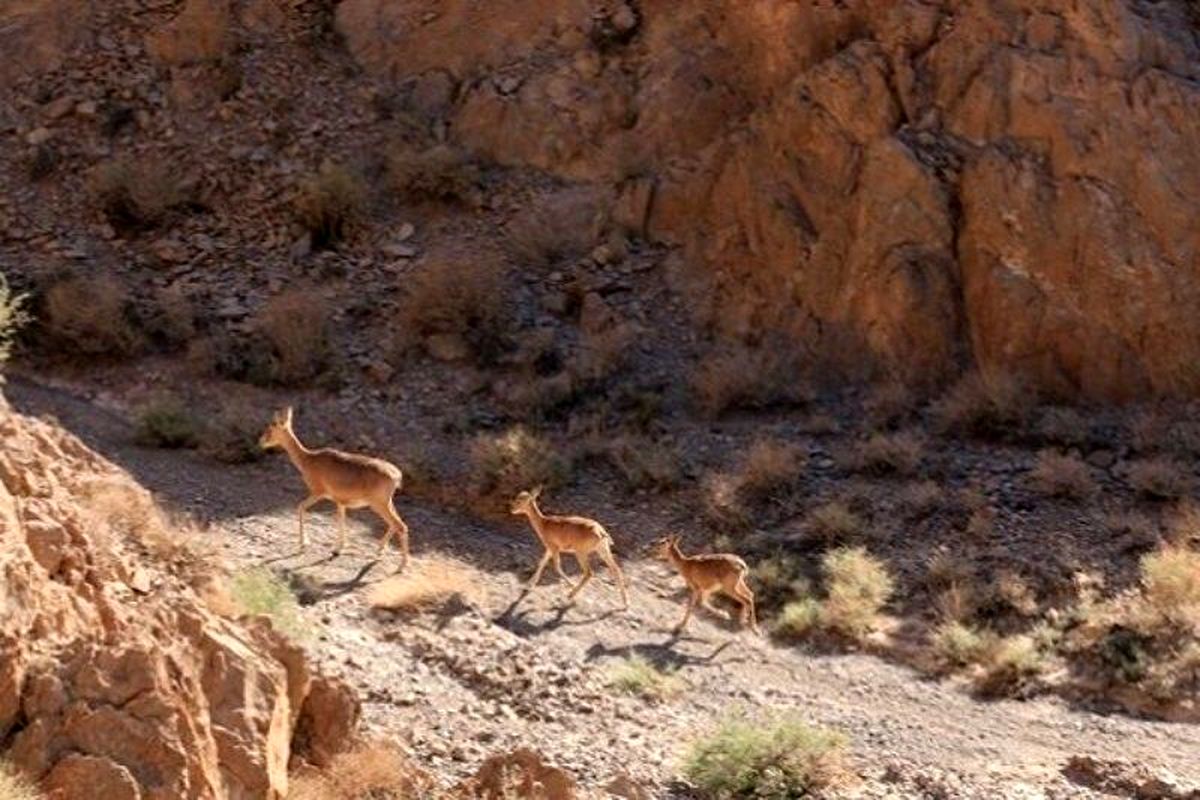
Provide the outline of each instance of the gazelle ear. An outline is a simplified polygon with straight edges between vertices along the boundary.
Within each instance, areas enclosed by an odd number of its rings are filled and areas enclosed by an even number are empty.
[[[292,423],[293,413],[293,409],[291,406],[287,406],[284,410],[283,415],[283,420],[285,424],[289,425]]]
[[[537,499],[540,495],[542,491],[543,487],[540,485],[538,485],[529,492],[531,499]]]

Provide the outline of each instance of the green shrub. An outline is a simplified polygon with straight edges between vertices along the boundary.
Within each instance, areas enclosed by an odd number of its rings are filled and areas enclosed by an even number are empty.
[[[162,397],[151,401],[140,410],[137,420],[136,431],[136,441],[145,446],[169,449],[194,448],[201,442],[200,425],[197,419],[176,397]]]
[[[706,796],[720,800],[728,798],[752,798],[767,800],[803,797],[835,784],[843,772],[843,759],[847,741],[844,735],[814,727],[795,717],[785,716],[770,720],[727,719],[713,733],[693,743],[686,757],[683,770],[685,777]]]
[[[1027,688],[1031,680],[1045,669],[1045,657],[1032,637],[1026,634],[1007,637],[989,636],[981,650],[979,659],[984,668],[975,681],[976,689],[983,695],[992,697],[1019,694]]]
[[[822,565],[826,580],[827,597],[822,610],[823,622],[828,628],[854,638],[861,638],[876,628],[878,613],[888,601],[894,589],[894,582],[883,563],[869,554],[863,547],[837,549],[825,555]]]
[[[295,596],[287,584],[275,574],[265,569],[250,569],[233,576],[231,584],[231,595],[239,611],[246,615],[267,615],[277,631],[297,641],[308,639],[310,632]]]
[[[0,369],[10,357],[14,337],[22,325],[28,321],[28,317],[22,308],[27,297],[12,292],[4,275],[0,272]]]
[[[950,621],[942,624],[935,630],[932,641],[934,653],[942,664],[950,668],[960,668],[976,662],[979,658],[985,645],[985,640],[975,629],[958,621]]]
[[[1200,631],[1200,553],[1185,547],[1171,546],[1143,556],[1140,566],[1144,601],[1159,618],[1174,622],[1194,625]]]
[[[806,596],[785,604],[774,625],[774,632],[778,635],[791,638],[803,638],[821,625],[822,611],[821,603],[814,598]]]
[[[498,435],[482,435],[473,442],[470,455],[473,487],[479,494],[498,494],[508,497],[520,491],[539,486],[550,488],[563,484],[569,476],[572,465],[571,459],[563,455],[561,448],[521,427],[516,427]]]
[[[641,656],[635,655],[623,660],[612,667],[608,673],[608,685],[619,691],[640,696],[647,699],[664,700],[679,693],[683,687],[681,679],[672,672],[661,670]]]

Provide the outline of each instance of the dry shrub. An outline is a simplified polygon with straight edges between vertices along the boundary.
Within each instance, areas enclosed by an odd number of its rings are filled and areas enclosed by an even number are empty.
[[[1088,466],[1079,458],[1050,450],[1045,450],[1039,453],[1036,463],[1030,473],[1031,483],[1034,489],[1045,496],[1082,501],[1090,499],[1098,493],[1099,488]]]
[[[822,607],[820,601],[810,596],[803,596],[785,604],[775,622],[772,630],[774,634],[785,638],[802,639],[812,634],[819,629],[822,622]]]
[[[917,435],[907,432],[887,434],[874,434],[867,441],[856,444],[853,449],[843,456],[843,462],[846,467],[855,471],[879,476],[890,475],[908,476],[916,473],[920,466],[924,448],[924,443]]]
[[[1182,500],[1167,518],[1166,539],[1170,544],[1180,547],[1186,547],[1200,545],[1200,503],[1190,499]],[[1150,521],[1143,517],[1152,534],[1156,533]],[[1144,540],[1153,543],[1157,537],[1146,536]]]
[[[977,609],[976,596],[969,578],[965,579],[952,581],[933,596],[933,607],[939,618],[948,621],[966,621],[975,616]]]
[[[408,800],[419,797],[434,797],[438,795],[437,781],[411,762],[408,757],[391,745],[376,742],[365,744],[337,756],[328,768],[321,770],[307,768],[290,778],[288,800]]]
[[[945,669],[958,669],[977,662],[981,658],[987,643],[985,637],[970,626],[958,621],[948,621],[943,623],[934,631],[931,642],[934,655],[940,666]]]
[[[202,449],[206,454],[221,462],[229,464],[242,464],[261,460],[265,454],[258,441],[266,422],[258,408],[247,402],[227,401],[205,427]]]
[[[573,458],[560,447],[519,426],[497,435],[481,435],[473,443],[470,454],[472,487],[477,494],[509,497],[520,491],[539,486],[550,488],[565,483],[570,474]]]
[[[480,361],[489,362],[497,358],[507,345],[507,335],[512,322],[506,275],[502,264],[490,257],[446,254],[433,256],[421,262],[415,271],[408,276],[405,295],[401,300],[398,349],[403,351],[419,343],[423,338],[438,334],[449,334],[461,338]]]
[[[172,449],[197,447],[202,439],[201,424],[199,420],[184,404],[179,398],[169,395],[164,395],[151,400],[138,413],[135,436],[138,443],[145,446]]]
[[[5,761],[0,760],[0,800],[40,800],[42,793],[15,768]]]
[[[899,424],[912,414],[918,403],[909,387],[897,382],[890,382],[875,386],[864,403],[864,411],[869,422],[874,428],[889,428]]]
[[[1160,541],[1159,526],[1148,516],[1135,512],[1112,512],[1105,515],[1104,524],[1114,541],[1120,542],[1126,552],[1144,550],[1154,547]]]
[[[995,538],[997,513],[994,507],[990,505],[985,505],[973,509],[969,515],[964,533],[969,540],[976,542],[985,542]]]
[[[12,292],[4,274],[0,272],[0,369],[10,356],[14,337],[23,325],[27,323],[29,318],[23,307],[27,296]]]
[[[189,200],[188,193],[171,166],[154,159],[118,159],[101,164],[95,168],[89,178],[90,190],[110,224],[119,229],[150,228],[162,224],[169,212],[186,204]]]
[[[825,578],[827,596],[822,608],[822,621],[827,628],[854,639],[861,639],[877,627],[879,613],[890,598],[894,589],[893,579],[882,562],[868,553],[864,548],[840,548],[826,554],[822,561],[822,568]]]
[[[577,259],[588,252],[596,238],[598,209],[592,199],[572,193],[565,197],[553,197],[519,215],[507,225],[507,243],[509,251],[520,264],[526,267],[545,268],[560,262]]]
[[[1191,492],[1194,486],[1193,475],[1187,467],[1169,457],[1157,457],[1137,461],[1130,465],[1127,475],[1128,484],[1145,498],[1156,500],[1173,500],[1178,499]]]
[[[299,221],[308,230],[315,248],[329,247],[346,238],[352,227],[363,213],[367,192],[363,179],[348,169],[330,162],[324,162],[315,174],[301,182],[293,203]]]
[[[202,537],[193,525],[183,519],[174,519],[166,515],[147,492],[125,481],[113,478],[90,481],[82,487],[80,494],[82,503],[91,518],[102,530],[135,546],[144,554],[177,567],[185,568],[198,574],[206,574],[218,558],[207,537]],[[104,552],[106,548],[96,547],[96,553]]]
[[[144,308],[139,309],[138,320],[140,328],[154,344],[167,349],[175,349],[191,342],[196,334],[196,315],[194,306],[186,294],[176,287],[155,289]]]
[[[1200,634],[1200,553],[1186,547],[1168,546],[1156,552],[1143,556],[1140,563],[1142,587],[1142,596],[1147,607],[1157,618],[1172,623],[1189,627]]]
[[[939,546],[928,559],[926,567],[925,580],[926,585],[933,589],[944,588],[960,584],[967,584],[973,580],[975,573],[974,563],[959,550],[951,550],[943,546]]]
[[[651,440],[647,437],[622,436],[606,444],[602,452],[607,460],[621,476],[627,488],[637,491],[666,491],[677,487],[682,477],[680,457],[675,448],[667,442]]]
[[[782,405],[798,405],[811,401],[812,393],[796,352],[785,344],[778,343],[754,348],[739,346],[715,350],[704,357],[695,368],[690,381],[697,405],[703,413],[716,418],[726,411],[742,408],[761,408]]]
[[[866,531],[866,522],[844,502],[835,500],[821,504],[810,511],[805,521],[805,527],[809,535],[828,544],[832,544],[851,541],[862,538]]]
[[[639,696],[645,699],[661,702],[679,694],[684,688],[683,680],[671,670],[661,669],[641,656],[634,655],[618,662],[609,669],[607,676],[608,685],[619,691]]]
[[[387,157],[388,178],[393,189],[404,199],[410,201],[422,200],[457,201],[468,199],[480,180],[480,168],[467,153],[448,145],[440,144],[424,149],[417,149],[408,144],[402,143],[393,147]]]
[[[728,719],[714,732],[692,743],[684,763],[684,775],[708,798],[797,798],[817,794],[841,781],[847,772],[843,759],[847,741],[842,734],[812,727],[798,718],[786,716],[768,720]]]
[[[1086,417],[1073,407],[1053,406],[1043,410],[1037,422],[1036,429],[1038,437],[1044,441],[1066,447],[1078,447],[1088,444],[1094,437],[1092,426]]]
[[[1024,617],[1031,617],[1037,614],[1039,606],[1035,592],[1021,575],[1009,569],[1001,569],[996,574],[989,586],[989,601],[994,610],[1008,610]]]
[[[897,499],[898,504],[909,517],[919,518],[933,514],[946,504],[945,490],[936,482],[928,480],[906,484],[899,493]]]
[[[94,278],[74,276],[55,283],[46,291],[41,320],[49,337],[58,345],[76,354],[99,355],[127,355],[134,351],[139,340],[125,313],[129,300],[127,288],[116,279],[108,276]]]
[[[625,367],[628,362],[633,347],[641,329],[634,323],[617,323],[599,331],[585,332],[580,343],[580,350],[569,366],[570,372],[584,383],[593,386],[601,385],[611,377]]]
[[[328,302],[318,291],[310,289],[295,289],[286,291],[268,300],[256,317],[255,326],[270,344],[272,349],[269,376],[272,382],[288,385],[298,384],[313,379],[325,369],[329,355]]]
[[[981,670],[975,679],[975,689],[981,696],[992,697],[1022,695],[1028,692],[1034,679],[1046,669],[1046,659],[1033,638],[1027,635],[1005,637],[985,636],[978,658]]]
[[[961,379],[933,406],[933,421],[940,431],[944,433],[990,438],[1010,439],[1019,437],[1027,428],[1036,400],[1035,393],[1014,376],[1004,373],[971,372]]]
[[[773,439],[757,438],[751,446],[738,473],[738,492],[744,502],[751,504],[757,504],[783,493],[789,493],[795,488],[805,461],[805,454],[799,446]]]
[[[254,568],[242,571],[232,576],[229,586],[231,596],[241,615],[260,615],[268,617],[276,630],[299,643],[309,638],[312,632],[300,609],[299,603],[288,582],[268,569]]]
[[[403,574],[389,578],[376,585],[369,594],[368,601],[372,607],[396,611],[417,611],[456,602],[468,605],[479,605],[484,601],[483,586],[476,573],[460,561],[442,556],[430,556],[415,562],[414,567]]]

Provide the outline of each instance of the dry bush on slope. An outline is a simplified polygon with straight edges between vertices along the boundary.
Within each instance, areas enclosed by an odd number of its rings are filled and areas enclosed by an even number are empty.
[[[6,762],[0,760],[0,800],[40,800],[42,793],[31,783]]]
[[[41,318],[42,325],[51,341],[74,355],[128,355],[138,346],[138,338],[126,315],[129,296],[126,287],[115,278],[104,276],[94,278],[75,276],[53,283],[45,293]]]
[[[116,229],[150,228],[163,223],[169,212],[189,202],[188,193],[170,166],[154,160],[120,159],[103,163],[94,169],[89,178],[90,189],[106,218]]]
[[[24,310],[25,296],[13,293],[4,275],[0,272],[0,369],[10,357],[13,340],[20,328],[28,321],[28,317]]]
[[[883,563],[862,548],[844,548],[827,553],[822,562],[827,596],[822,608],[822,619],[825,626],[841,634],[857,639],[863,638],[877,627],[879,613],[890,598],[894,589],[894,581]]]
[[[573,463],[573,457],[555,444],[518,426],[499,435],[482,435],[473,442],[470,455],[472,489],[479,495],[491,495],[510,498],[518,492],[540,486],[551,488],[562,484],[569,478]]]
[[[382,743],[368,743],[337,756],[328,768],[321,770],[306,768],[291,777],[288,800],[408,800],[419,798],[444,796],[438,789],[436,781],[413,763],[395,747]]]
[[[754,349],[743,345],[713,351],[703,358],[694,369],[691,379],[691,385],[696,402],[702,412],[711,417],[717,417],[727,411],[742,408],[758,408],[779,405],[798,405],[812,400],[812,392],[806,381],[806,375],[793,348],[763,345]]]
[[[933,407],[933,421],[943,433],[998,439],[1019,438],[1027,429],[1037,399],[1035,393],[1013,376],[1006,374],[986,374],[973,372],[960,379]]]
[[[292,289],[279,294],[267,301],[255,318],[255,326],[271,346],[271,360],[268,369],[270,381],[285,385],[296,385],[315,379],[326,367],[330,356],[329,339],[329,303],[316,289]]]
[[[759,525],[776,515],[771,506],[787,507],[799,482],[806,455],[800,448],[792,444],[773,439],[759,438],[751,446],[744,459],[733,472],[712,474],[707,477],[703,487],[706,518],[715,527],[729,527],[744,529]]]
[[[440,144],[424,149],[417,149],[406,143],[399,143],[390,150],[387,157],[387,173],[392,188],[406,201],[428,200],[443,201],[461,201],[469,199],[480,179],[480,169],[467,153],[448,145]]]
[[[1036,464],[1029,474],[1033,489],[1046,496],[1081,501],[1089,500],[1098,493],[1099,488],[1088,466],[1079,458],[1044,449],[1039,455]]]
[[[910,476],[916,473],[920,467],[925,443],[917,435],[907,432],[899,432],[888,434],[874,434],[868,440],[859,443],[841,457],[842,465],[849,470],[880,476],[893,475]]]
[[[359,176],[346,168],[326,161],[316,173],[301,183],[294,201],[294,208],[300,222],[308,230],[315,248],[329,247],[346,238],[362,213],[366,202],[366,185]]]
[[[1167,457],[1158,457],[1135,462],[1129,467],[1127,478],[1129,485],[1145,498],[1155,500],[1171,500],[1178,499],[1191,492],[1195,485],[1194,476],[1188,468],[1179,462]]]
[[[480,605],[484,599],[484,590],[476,574],[465,565],[454,559],[435,555],[422,558],[414,563],[413,568],[402,575],[391,577],[374,586],[368,596],[368,602],[375,608],[397,611],[416,611],[457,601],[469,605]]]
[[[400,306],[400,317],[392,349],[400,354],[433,336],[450,336],[463,343],[480,363],[491,363],[504,351],[512,324],[512,310],[505,271],[502,264],[491,257],[467,254],[433,254],[421,262],[406,280]]]

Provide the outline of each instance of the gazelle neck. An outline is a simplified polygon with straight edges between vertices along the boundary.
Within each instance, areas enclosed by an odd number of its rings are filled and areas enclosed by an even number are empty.
[[[686,558],[676,542],[670,542],[667,551],[669,559],[674,566],[678,567],[686,561]]]
[[[289,428],[286,427],[281,445],[295,466],[302,471],[311,453],[299,440],[295,433]]]
[[[532,527],[539,538],[543,538],[543,531],[546,518],[538,506],[536,500],[531,499],[525,509],[525,513]]]

